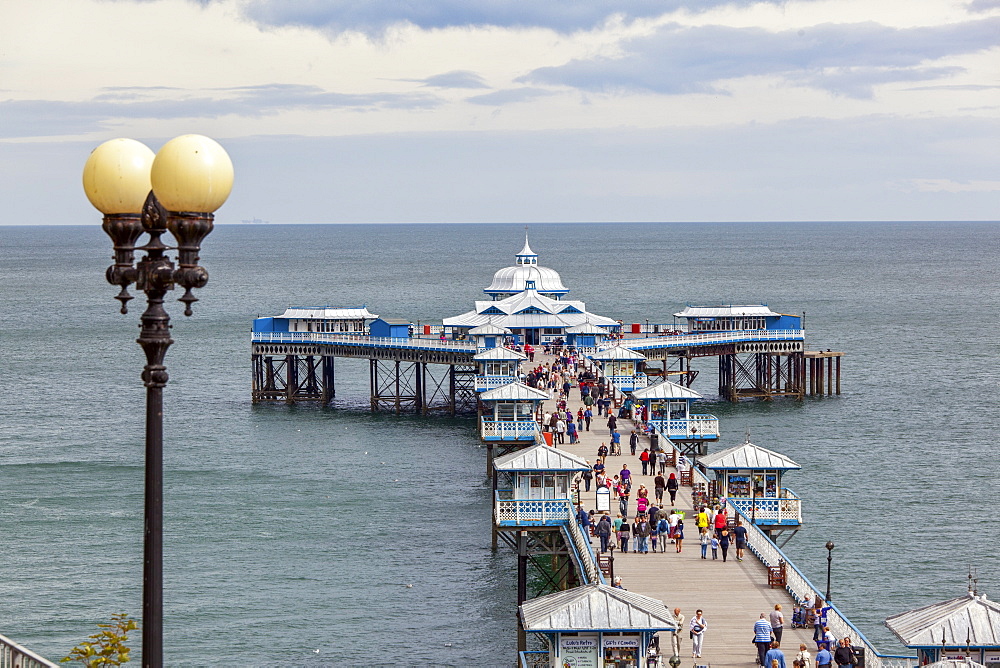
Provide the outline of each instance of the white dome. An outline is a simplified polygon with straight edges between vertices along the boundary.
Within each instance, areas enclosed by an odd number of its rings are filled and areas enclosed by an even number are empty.
[[[514,294],[526,290],[529,281],[533,281],[535,291],[544,294],[565,294],[569,290],[563,286],[560,276],[555,270],[537,265],[519,265],[501,269],[495,273],[492,283],[484,292],[491,294],[496,293]]]
[[[557,299],[570,291],[562,285],[560,275],[555,270],[537,265],[537,254],[530,248],[526,232],[524,248],[515,256],[515,265],[501,269],[495,273],[492,284],[483,291],[491,295],[496,299],[522,292],[527,289],[531,288],[542,294],[553,297]]]

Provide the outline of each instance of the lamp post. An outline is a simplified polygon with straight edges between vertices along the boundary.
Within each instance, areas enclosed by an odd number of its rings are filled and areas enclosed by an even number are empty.
[[[142,665],[157,668],[163,665],[162,612],[163,603],[162,542],[163,458],[163,389],[169,379],[163,359],[171,343],[169,316],[163,306],[164,296],[177,285],[186,289],[179,301],[185,303],[185,315],[191,315],[192,289],[204,287],[208,280],[208,272],[197,264],[201,241],[213,230],[213,214],[227,199],[233,183],[233,166],[226,152],[214,140],[198,135],[185,135],[171,140],[154,156],[151,150],[133,139],[113,139],[94,149],[83,170],[83,185],[89,201],[104,214],[103,229],[114,242],[114,264],[105,272],[108,282],[122,289],[115,298],[121,302],[121,313],[127,313],[130,283],[147,295],[147,308],[140,318],[140,335],[137,340],[147,359],[141,376],[146,388],[145,443],[145,497],[142,640]],[[166,246],[160,238],[168,230],[178,246]],[[143,247],[134,245],[144,232],[150,237]],[[165,252],[176,249],[177,268]],[[136,265],[136,250],[146,252]]]
[[[832,555],[832,551],[836,545],[832,541],[828,541],[825,546],[828,551],[828,564],[827,575],[826,598],[827,605],[829,604],[831,596],[831,577]]]

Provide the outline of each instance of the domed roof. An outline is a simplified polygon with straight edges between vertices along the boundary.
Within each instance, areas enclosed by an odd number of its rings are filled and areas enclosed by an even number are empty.
[[[530,288],[542,294],[560,295],[568,293],[568,289],[563,286],[559,273],[555,270],[537,265],[537,255],[530,248],[526,234],[524,248],[516,256],[515,265],[503,268],[497,271],[490,286],[483,291],[489,294],[515,294]]]

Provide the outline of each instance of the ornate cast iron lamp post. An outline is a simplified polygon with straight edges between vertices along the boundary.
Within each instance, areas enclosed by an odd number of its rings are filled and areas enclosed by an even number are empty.
[[[828,541],[825,546],[828,551],[828,570],[827,575],[826,598],[827,605],[829,604],[831,593],[831,577],[832,555],[832,551],[836,545],[832,541]]]
[[[143,570],[142,665],[157,668],[163,665],[162,493],[163,489],[163,389],[169,379],[163,359],[171,343],[169,316],[163,306],[165,294],[178,285],[186,290],[179,300],[185,304],[185,315],[192,315],[193,289],[206,286],[209,273],[198,264],[200,244],[213,228],[213,214],[227,199],[233,183],[233,166],[224,149],[212,139],[198,135],[185,135],[169,141],[155,156],[147,146],[130,139],[113,139],[94,149],[84,168],[83,183],[88,200],[103,214],[103,230],[113,239],[114,263],[106,272],[107,282],[120,287],[121,314],[127,313],[130,283],[147,295],[147,307],[141,318],[139,343],[148,359],[141,376],[146,388],[144,566]],[[167,246],[160,237],[169,230],[178,246]],[[134,245],[144,232],[150,237],[143,247]],[[177,266],[165,253],[176,249]],[[146,252],[136,265],[136,250]]]

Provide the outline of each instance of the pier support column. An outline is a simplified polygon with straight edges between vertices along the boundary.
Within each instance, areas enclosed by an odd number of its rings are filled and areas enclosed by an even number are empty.
[[[517,608],[527,600],[527,573],[528,559],[527,536],[522,530],[517,533],[517,557],[518,561],[517,572]],[[526,634],[520,621],[520,617],[518,614],[518,652],[526,651]]]

